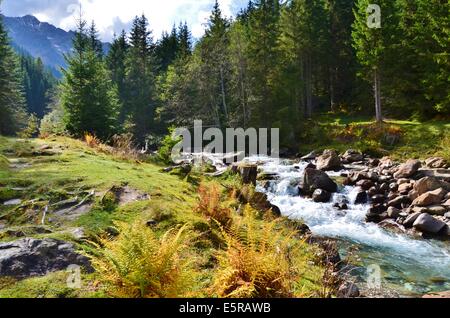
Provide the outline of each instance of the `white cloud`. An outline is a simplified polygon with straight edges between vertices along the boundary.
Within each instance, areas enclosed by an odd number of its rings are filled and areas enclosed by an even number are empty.
[[[81,3],[85,19],[89,21],[94,19],[101,35],[104,40],[111,40],[113,33],[119,33],[122,28],[127,28],[135,16],[144,13],[150,21],[150,27],[153,31],[154,38],[158,38],[164,30],[170,30],[173,25],[186,21],[190,27],[194,37],[200,37],[204,30],[203,26],[210,14],[214,0],[68,0],[64,1],[32,0],[5,0],[5,14],[9,15],[20,14],[33,14],[41,20],[46,21],[67,30],[75,28],[75,16]],[[235,9],[246,5],[247,0],[219,0],[223,14],[229,17],[234,15]],[[30,11],[26,12],[28,6]]]

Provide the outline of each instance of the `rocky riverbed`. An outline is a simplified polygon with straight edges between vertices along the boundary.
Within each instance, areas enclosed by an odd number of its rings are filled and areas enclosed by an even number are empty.
[[[310,227],[314,235],[337,239],[343,258],[353,259],[356,266],[350,270],[362,289],[367,288],[368,268],[379,268],[382,288],[375,295],[388,296],[396,295],[417,297],[429,293],[450,290],[450,170],[447,162],[441,158],[430,158],[425,161],[409,160],[403,163],[394,161],[387,157],[380,159],[371,158],[351,149],[341,155],[331,149],[321,153],[312,153],[299,159],[275,161],[268,158],[251,158],[247,160],[259,166],[258,189],[266,194],[272,204],[279,208],[283,215],[293,219],[301,219]],[[374,295],[374,291],[367,291],[367,295]]]

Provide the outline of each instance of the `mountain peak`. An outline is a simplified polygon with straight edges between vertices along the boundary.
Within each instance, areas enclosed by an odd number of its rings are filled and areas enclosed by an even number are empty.
[[[35,16],[31,15],[26,15],[21,18],[26,24],[35,25],[39,25],[41,23]]]
[[[32,56],[36,58],[40,57],[45,65],[53,69],[56,76],[61,76],[59,71],[61,67],[66,67],[66,62],[64,56],[71,53],[73,48],[73,38],[75,33],[71,31],[68,32],[46,22],[42,22],[33,15],[26,15],[22,17],[3,17],[4,24],[14,45]],[[106,53],[109,48],[109,44],[104,42],[104,49]]]

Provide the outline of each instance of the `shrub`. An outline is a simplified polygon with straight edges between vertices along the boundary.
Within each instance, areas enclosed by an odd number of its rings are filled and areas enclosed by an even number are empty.
[[[65,125],[63,121],[64,114],[64,110],[60,104],[56,104],[51,112],[44,116],[40,124],[39,132],[41,137],[44,138],[54,135],[66,135],[68,134],[65,128]]]
[[[28,118],[26,127],[19,132],[18,135],[19,138],[30,138],[35,137],[38,135],[39,131],[39,120],[36,115],[32,114],[28,117]]]
[[[235,221],[229,230],[222,230],[227,245],[226,249],[218,253],[217,257],[219,264],[212,289],[219,297],[236,298],[273,298],[309,296],[319,292],[323,272],[319,270],[310,262],[313,257],[306,244],[293,238],[297,232],[290,232],[279,226],[279,221],[265,222],[257,221],[255,217],[256,212],[248,205],[244,212],[244,216],[239,221]]]
[[[158,151],[158,159],[162,161],[162,162],[166,164],[170,164],[173,163],[171,158],[172,154],[172,150],[181,140],[181,138],[173,138],[173,129],[170,129],[168,134],[163,140]]]
[[[219,223],[222,227],[228,227],[232,220],[232,213],[230,208],[226,207],[223,203],[221,190],[219,185],[215,183],[209,184],[201,184],[198,191],[198,204],[195,210],[196,212],[201,214],[209,220],[215,221]]]
[[[85,133],[84,136],[84,140],[88,146],[88,147],[96,149],[101,145],[101,141],[95,136],[89,133]]]
[[[113,297],[132,298],[167,298],[182,297],[188,295],[195,275],[191,268],[190,262],[188,262],[185,253],[188,247],[189,243],[186,227],[176,230],[170,230],[160,238],[141,221],[137,221],[130,225],[118,224],[120,234],[116,240],[112,241],[105,239],[101,241],[105,248],[101,256],[93,258],[93,265],[99,274],[100,280],[107,288],[108,293]]]
[[[133,159],[138,160],[140,156],[139,151],[135,148],[133,140],[133,135],[130,133],[125,133],[127,134],[115,135],[111,139],[113,150],[112,148],[113,155],[122,158]]]

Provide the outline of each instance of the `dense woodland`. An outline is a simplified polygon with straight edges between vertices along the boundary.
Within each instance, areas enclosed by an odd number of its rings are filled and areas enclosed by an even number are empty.
[[[284,144],[295,143],[304,123],[317,114],[327,112],[374,116],[379,122],[385,118],[431,119],[448,117],[450,113],[450,56],[450,3],[446,0],[377,0],[381,8],[381,28],[369,28],[367,24],[369,0],[253,0],[233,19],[224,16],[217,1],[205,27],[205,35],[197,40],[193,40],[187,25],[182,23],[155,42],[150,23],[145,16],[135,17],[130,34],[123,32],[115,37],[109,52],[105,57],[94,23],[88,25],[80,16],[72,54],[67,57],[68,68],[63,71],[64,76],[58,87],[39,61],[15,54],[10,47],[4,27],[0,23],[0,134],[12,134],[26,126],[27,113],[42,118],[46,133],[65,132],[77,137],[89,132],[105,140],[118,133],[132,133],[137,142],[154,141],[165,135],[170,127],[180,125],[191,126],[194,119],[203,119],[205,125],[219,127],[280,127]]]

